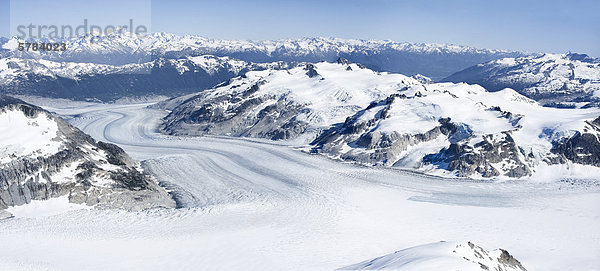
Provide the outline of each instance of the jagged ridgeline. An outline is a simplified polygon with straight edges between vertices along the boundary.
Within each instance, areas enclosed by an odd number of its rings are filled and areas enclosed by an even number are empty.
[[[8,96],[0,96],[0,210],[8,207],[26,204],[34,200],[44,200],[68,195],[69,202],[105,208],[120,208],[130,210],[139,210],[157,207],[175,207],[175,203],[165,189],[159,186],[154,178],[144,173],[138,163],[129,157],[122,149],[115,145],[98,141],[54,115],[40,108]]]
[[[194,36],[181,36],[159,33],[140,38],[114,33],[108,36],[98,37],[88,36],[65,41],[69,49],[63,52],[21,52],[15,48],[20,41],[16,39],[0,39],[0,94],[17,94],[76,99],[97,99],[108,101],[127,96],[164,95],[172,97],[206,89],[251,70],[261,70],[273,67],[285,67],[300,62],[334,61],[339,57],[344,57],[354,62],[363,64],[373,70],[399,73],[409,75],[422,74],[436,79],[440,79],[470,66],[499,58],[524,56],[524,53],[498,50],[480,49],[456,45],[401,43],[391,41],[353,40],[318,38],[311,38],[292,40],[256,41],[215,40]]]

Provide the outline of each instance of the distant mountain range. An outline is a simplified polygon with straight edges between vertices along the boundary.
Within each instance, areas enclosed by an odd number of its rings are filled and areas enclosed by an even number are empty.
[[[229,79],[243,74],[250,70],[260,70],[268,68],[286,68],[289,64],[281,62],[277,63],[262,63],[256,64],[224,57],[206,56],[188,57],[177,59],[167,59],[161,58],[147,63],[118,65],[88,63],[58,62],[40,59],[0,58],[0,93],[75,99],[93,99],[105,101],[109,101],[125,97],[149,96],[154,95],[177,96],[211,87]]]
[[[68,44],[66,52],[35,52],[17,51],[18,43],[24,41],[14,38],[0,40],[0,94],[24,94],[63,98],[112,100],[127,96],[139,96],[158,95],[175,96],[205,89],[243,74],[247,71],[277,67],[286,68],[301,62],[334,62],[340,56],[374,70],[411,75],[419,74],[435,79],[440,79],[476,64],[507,57],[518,57],[526,55],[519,52],[475,48],[455,45],[403,43],[388,41],[353,40],[318,38],[308,38],[291,40],[259,41],[215,40],[194,36],[182,36],[160,33],[142,37],[133,37],[127,34],[113,34],[101,37],[89,36],[63,41]]]
[[[301,63],[333,62],[341,57],[375,71],[424,76],[434,81],[463,82],[481,85],[491,91],[510,88],[547,106],[560,107],[573,107],[598,106],[600,91],[600,60],[581,54],[570,53],[565,55],[545,54],[527,54],[513,51],[481,49],[458,45],[403,43],[390,41],[354,40],[327,38],[312,38],[264,41],[217,40],[188,35],[184,36],[162,33],[139,37],[124,33],[105,36],[88,36],[62,41],[69,45],[65,52],[22,52],[15,49],[22,40],[4,38],[0,40],[0,93],[31,95],[77,99],[94,99],[109,101],[125,97],[160,95],[173,97],[206,89],[253,70],[276,69],[285,69]]]
[[[19,41],[14,39],[5,40],[0,46],[6,50],[1,55],[22,58],[46,59],[55,61],[119,65],[148,62],[158,58],[177,59],[183,57],[207,55],[226,56],[248,62],[263,63],[282,61],[287,62],[316,62],[325,61],[332,62],[341,57],[360,63],[374,70],[398,73],[409,75],[420,74],[436,79],[440,79],[473,65],[500,58],[524,56],[520,52],[501,50],[481,49],[457,45],[413,43],[371,40],[353,40],[329,38],[309,38],[266,41],[218,40],[189,35],[181,36],[164,33],[157,33],[138,38],[127,33],[119,34],[115,33],[107,36],[89,36],[63,41],[68,44],[66,52],[36,53],[14,51]]]
[[[583,54],[568,53],[563,55],[551,54],[494,60],[486,63],[479,64],[456,73],[444,79],[443,81],[454,82],[466,82],[472,84],[478,84],[490,91],[496,91],[506,88],[511,88],[528,97],[536,100],[545,105],[555,107],[587,107],[600,105],[600,59],[592,58]]]

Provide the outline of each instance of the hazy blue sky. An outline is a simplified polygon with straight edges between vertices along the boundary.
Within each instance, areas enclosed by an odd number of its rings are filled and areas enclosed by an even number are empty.
[[[265,0],[244,1],[238,0],[203,1],[181,0],[162,1],[154,0],[90,0],[86,1],[64,0],[12,0],[10,26],[8,22],[8,0],[0,0],[0,35],[5,36],[16,33],[16,25],[29,23],[38,24],[79,25],[87,18],[91,24],[104,25],[126,24],[131,17],[138,24],[148,25],[153,32],[170,32],[178,34],[195,34],[213,38],[240,39],[271,39],[321,36],[366,39],[389,39],[399,41],[453,43],[479,47],[551,52],[560,53],[570,51],[586,53],[600,57],[600,0],[507,0],[503,1],[487,0],[420,0],[416,1],[370,0],[309,0],[299,1]]]

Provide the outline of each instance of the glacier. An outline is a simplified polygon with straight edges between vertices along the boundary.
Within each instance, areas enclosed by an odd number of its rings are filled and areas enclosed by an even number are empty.
[[[167,136],[155,130],[166,112],[146,107],[151,104],[83,104],[72,105],[50,102],[44,108],[57,113],[96,139],[117,144],[151,171],[179,195],[179,209],[158,209],[136,212],[91,209],[67,210],[34,217],[17,217],[0,221],[0,269],[46,269],[77,270],[84,266],[90,270],[123,269],[210,269],[215,266],[231,270],[297,269],[310,270],[338,269],[402,249],[445,240],[463,243],[471,241],[478,246],[507,249],[529,270],[593,270],[599,263],[598,220],[600,188],[596,182],[571,181],[557,182],[470,181],[439,178],[388,168],[366,168],[300,152],[292,146],[261,139],[208,136],[195,138]]]

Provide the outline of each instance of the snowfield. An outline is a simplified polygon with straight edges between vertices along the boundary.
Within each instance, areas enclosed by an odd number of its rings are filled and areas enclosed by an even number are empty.
[[[305,154],[290,146],[264,140],[222,137],[185,138],[157,134],[156,128],[164,112],[145,108],[148,104],[93,104],[72,106],[68,104],[52,103],[47,109],[63,115],[73,124],[96,139],[117,144],[151,171],[177,196],[179,209],[157,209],[141,212],[88,209],[73,210],[57,204],[62,211],[50,216],[30,215],[0,220],[0,270],[329,270],[339,269],[403,249],[443,241],[471,242],[485,248],[504,248],[529,270],[596,270],[600,264],[600,187],[598,181],[578,182],[573,181],[553,182],[493,182],[457,180],[425,176],[395,169],[365,167],[333,161],[321,156]],[[434,255],[441,248],[434,246],[424,254]],[[412,266],[408,270],[420,270],[423,266]]]
[[[47,116],[41,114],[33,118],[29,118],[21,111],[14,109],[12,110],[0,110],[0,142],[2,142],[2,147],[0,147],[0,163],[5,163],[10,161],[16,157],[20,157],[34,154],[45,155],[56,153],[59,149],[61,145],[61,141],[57,135],[58,128],[56,123]],[[24,145],[23,142],[28,142],[29,144]]]

